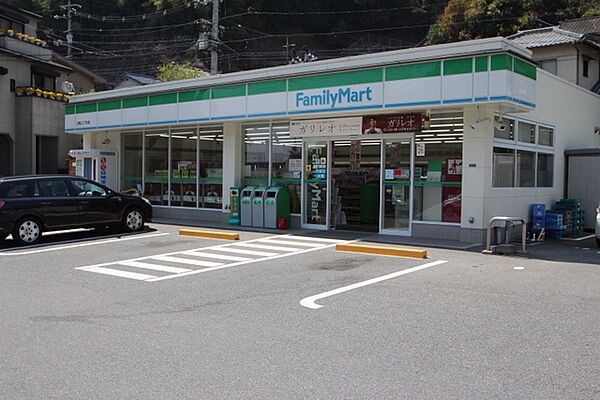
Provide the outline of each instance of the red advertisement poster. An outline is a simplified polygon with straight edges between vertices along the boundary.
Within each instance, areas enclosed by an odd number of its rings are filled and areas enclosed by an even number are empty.
[[[402,132],[420,132],[422,129],[422,115],[418,113],[413,113],[409,114],[398,114],[374,116],[367,116],[363,117],[363,125],[362,123],[363,134],[399,133]]]

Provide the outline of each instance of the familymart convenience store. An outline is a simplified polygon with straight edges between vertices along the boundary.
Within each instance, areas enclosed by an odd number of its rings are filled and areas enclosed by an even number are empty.
[[[484,225],[474,203],[481,203],[490,165],[480,153],[491,154],[494,128],[492,121],[508,114],[527,112],[535,108],[536,68],[529,60],[530,53],[501,38],[496,38],[256,70],[75,96],[66,110],[66,131],[83,134],[85,149],[110,149],[118,153],[120,189],[140,188],[156,207],[156,216],[170,216],[202,221],[225,221],[228,217],[230,186],[264,185],[288,187],[292,198],[293,225],[321,229],[360,230],[403,235],[467,237],[470,231],[479,236]]]

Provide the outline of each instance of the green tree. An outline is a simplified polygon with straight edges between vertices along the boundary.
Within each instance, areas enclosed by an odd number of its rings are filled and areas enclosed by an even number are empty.
[[[434,44],[496,36],[505,36],[515,33],[521,29],[535,28],[552,24],[557,24],[562,20],[581,17],[587,13],[593,15],[598,6],[597,0],[593,1],[585,0],[450,0],[443,13],[430,28],[428,35],[429,42]]]
[[[208,74],[198,68],[192,66],[190,62],[179,64],[175,62],[169,62],[169,63],[161,65],[157,67],[158,71],[157,78],[158,79],[163,82],[196,78],[208,76]]]

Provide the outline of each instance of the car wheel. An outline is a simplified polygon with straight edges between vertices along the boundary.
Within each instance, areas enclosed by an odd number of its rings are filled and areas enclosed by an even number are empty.
[[[12,235],[14,240],[21,245],[31,245],[39,243],[41,239],[42,235],[42,226],[40,222],[37,218],[31,217],[24,217],[17,221],[13,229]]]
[[[4,240],[9,235],[3,234],[1,234],[0,237],[0,241]]]
[[[124,231],[128,232],[132,232],[141,230],[144,226],[145,220],[143,212],[136,208],[131,209],[127,210],[123,217],[122,226]]]
[[[597,237],[596,239],[597,245],[600,249],[600,238]]]

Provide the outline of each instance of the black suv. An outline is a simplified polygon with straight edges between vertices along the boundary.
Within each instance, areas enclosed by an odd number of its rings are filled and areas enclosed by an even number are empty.
[[[148,200],[140,197],[118,193],[100,184],[81,177],[80,176],[29,176],[0,178],[0,241],[10,234],[18,244],[34,244],[40,241],[43,231],[87,227],[101,227],[120,224],[126,232],[141,230],[146,222],[152,220],[152,208]]]

